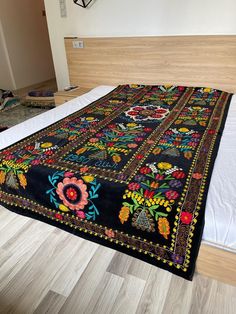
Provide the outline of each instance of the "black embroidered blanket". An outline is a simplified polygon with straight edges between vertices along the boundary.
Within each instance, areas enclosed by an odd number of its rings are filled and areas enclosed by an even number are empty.
[[[18,213],[44,221],[77,235],[136,257],[170,271],[187,279],[192,279],[204,223],[204,211],[210,178],[229,106],[231,95],[225,92],[208,88],[191,88],[179,86],[159,86],[126,85],[115,88],[112,92],[79,111],[40,131],[0,152],[0,198],[2,205]]]

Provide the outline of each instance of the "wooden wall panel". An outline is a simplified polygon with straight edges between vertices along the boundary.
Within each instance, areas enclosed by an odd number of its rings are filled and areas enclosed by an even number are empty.
[[[129,83],[156,84],[173,84],[191,86],[204,86],[222,89],[231,92],[236,92],[236,36],[169,36],[167,37],[137,37],[115,38],[80,38],[84,43],[84,49],[73,49],[72,41],[76,39],[69,38],[65,39],[66,50],[71,84],[79,85],[83,87],[94,87],[100,85],[115,85]]]

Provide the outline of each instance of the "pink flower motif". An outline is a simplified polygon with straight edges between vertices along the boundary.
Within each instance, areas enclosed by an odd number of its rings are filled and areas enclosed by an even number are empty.
[[[149,144],[151,144],[156,143],[152,140],[147,140],[148,145]]]
[[[99,139],[97,138],[92,138],[88,140],[90,141],[88,142],[95,143],[99,141]]]
[[[97,132],[96,137],[98,137],[98,138],[103,136],[103,133],[98,133]]]
[[[129,149],[130,148],[136,148],[138,145],[134,143],[131,143],[127,145]]]
[[[84,208],[84,206],[88,204],[88,202],[87,197],[88,199],[87,187],[80,178],[79,181],[77,178],[73,177],[71,178],[64,178],[63,182],[59,182],[56,191],[65,206],[69,207],[72,210],[79,210]]]
[[[105,233],[109,238],[114,238],[115,236],[115,234],[113,230],[111,229],[107,229],[106,228]]]
[[[74,174],[71,172],[65,172],[64,175],[64,177],[72,177]]]
[[[77,218],[78,217],[81,219],[85,219],[86,217],[84,212],[82,211],[76,211]]]
[[[40,164],[40,160],[38,159],[36,159],[30,162],[32,163],[30,164],[35,165],[39,165]]]
[[[13,155],[9,155],[4,159],[9,160],[15,159],[14,158],[14,156]]]
[[[177,192],[173,190],[170,190],[166,192],[165,195],[167,198],[167,199],[172,200],[176,199],[177,197],[178,199],[179,193],[177,193]]]
[[[134,140],[137,142],[139,142],[143,141],[143,137],[136,137]]]

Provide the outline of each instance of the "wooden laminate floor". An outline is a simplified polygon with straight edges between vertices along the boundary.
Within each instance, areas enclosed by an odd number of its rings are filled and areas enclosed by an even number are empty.
[[[35,313],[39,314],[44,313],[66,313],[70,314],[77,313],[113,313],[127,314],[138,313],[159,313],[168,314],[177,313],[208,314],[212,313],[229,314],[236,312],[236,287],[225,284],[196,274],[192,282],[187,281],[160,269],[128,256],[77,237],[46,224],[13,213],[0,206],[0,313],[13,313],[20,314]]]

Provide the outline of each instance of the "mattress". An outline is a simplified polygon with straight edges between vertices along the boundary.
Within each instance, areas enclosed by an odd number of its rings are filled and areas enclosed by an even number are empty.
[[[203,235],[203,241],[211,245],[215,246],[236,252],[236,232],[235,228],[236,222],[236,194],[233,192],[236,191],[236,103],[236,94],[232,99],[224,131],[221,141],[213,172],[207,199],[205,217],[205,225]],[[19,124],[1,133],[0,140],[0,150],[59,120],[72,113],[84,107],[94,101],[105,95],[115,88],[115,86],[99,86],[91,91],[47,112]]]

